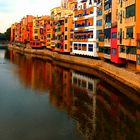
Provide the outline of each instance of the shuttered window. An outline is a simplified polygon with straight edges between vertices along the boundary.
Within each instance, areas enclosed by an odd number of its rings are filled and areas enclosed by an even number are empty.
[[[135,4],[132,5],[127,7],[126,8],[126,18],[128,18],[134,16],[135,16],[136,9],[135,8]]]

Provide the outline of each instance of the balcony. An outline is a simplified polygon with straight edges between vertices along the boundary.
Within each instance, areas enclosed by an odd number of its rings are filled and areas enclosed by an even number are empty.
[[[74,20],[82,20],[88,18],[93,17],[94,12],[92,11],[94,11],[94,7],[90,7],[90,8],[84,10],[82,9],[75,12],[75,15]]]
[[[86,23],[83,22],[82,24],[75,24],[75,26],[74,30],[85,30],[88,29],[86,30],[93,29],[94,28],[93,23],[90,23],[90,22],[86,24]]]
[[[98,8],[102,6],[102,2],[100,0],[99,2],[98,0],[97,5]]]
[[[135,4],[135,0],[127,0],[129,1],[125,1],[125,6],[127,7],[133,4]]]
[[[109,47],[111,47],[111,39],[104,39],[104,46]]]
[[[122,58],[126,59],[126,53],[124,52],[120,52],[119,55],[120,58]]]
[[[88,42],[88,39],[73,39],[73,42]]]
[[[136,54],[128,54],[124,52],[120,52],[119,55],[119,57],[127,60],[136,61]]]
[[[107,22],[106,24],[105,22],[105,29],[110,28],[111,28],[111,22]]]
[[[127,60],[136,61],[136,55],[134,54],[127,54],[126,57]]]
[[[104,53],[102,52],[98,52],[98,56],[102,58],[104,58]]]
[[[130,26],[134,26],[136,21],[135,22],[136,18],[134,15],[133,17],[125,18],[125,24],[128,26],[126,27]]]
[[[105,54],[104,52],[104,58],[107,59],[111,59],[111,55],[109,54]]]

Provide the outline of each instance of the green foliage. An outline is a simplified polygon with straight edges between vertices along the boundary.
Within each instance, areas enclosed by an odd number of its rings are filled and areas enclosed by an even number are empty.
[[[10,41],[11,32],[11,28],[8,28],[5,33],[0,33],[0,40],[3,41]]]
[[[5,34],[1,33],[0,34],[0,40],[3,40],[1,41],[6,40]]]
[[[8,28],[4,34],[5,34],[6,40],[10,41],[11,32],[11,28]]]

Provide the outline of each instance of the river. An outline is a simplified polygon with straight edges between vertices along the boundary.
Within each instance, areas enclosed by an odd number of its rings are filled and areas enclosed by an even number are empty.
[[[29,55],[23,55],[19,54],[14,51],[0,50],[0,139],[3,140],[140,140],[140,98],[139,93],[130,93],[129,90],[125,89],[125,93],[105,81],[100,79],[96,75],[91,75],[70,69],[62,67],[51,61],[47,61],[39,59],[33,58]]]

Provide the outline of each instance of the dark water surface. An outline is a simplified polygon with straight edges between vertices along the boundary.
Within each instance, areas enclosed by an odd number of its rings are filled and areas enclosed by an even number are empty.
[[[125,92],[119,91],[117,87],[113,87],[107,83],[94,76],[89,75],[69,69],[64,68],[57,65],[53,62],[45,61],[18,54],[16,52],[5,50],[0,50],[0,140],[140,140],[140,92],[133,96],[133,93]]]

